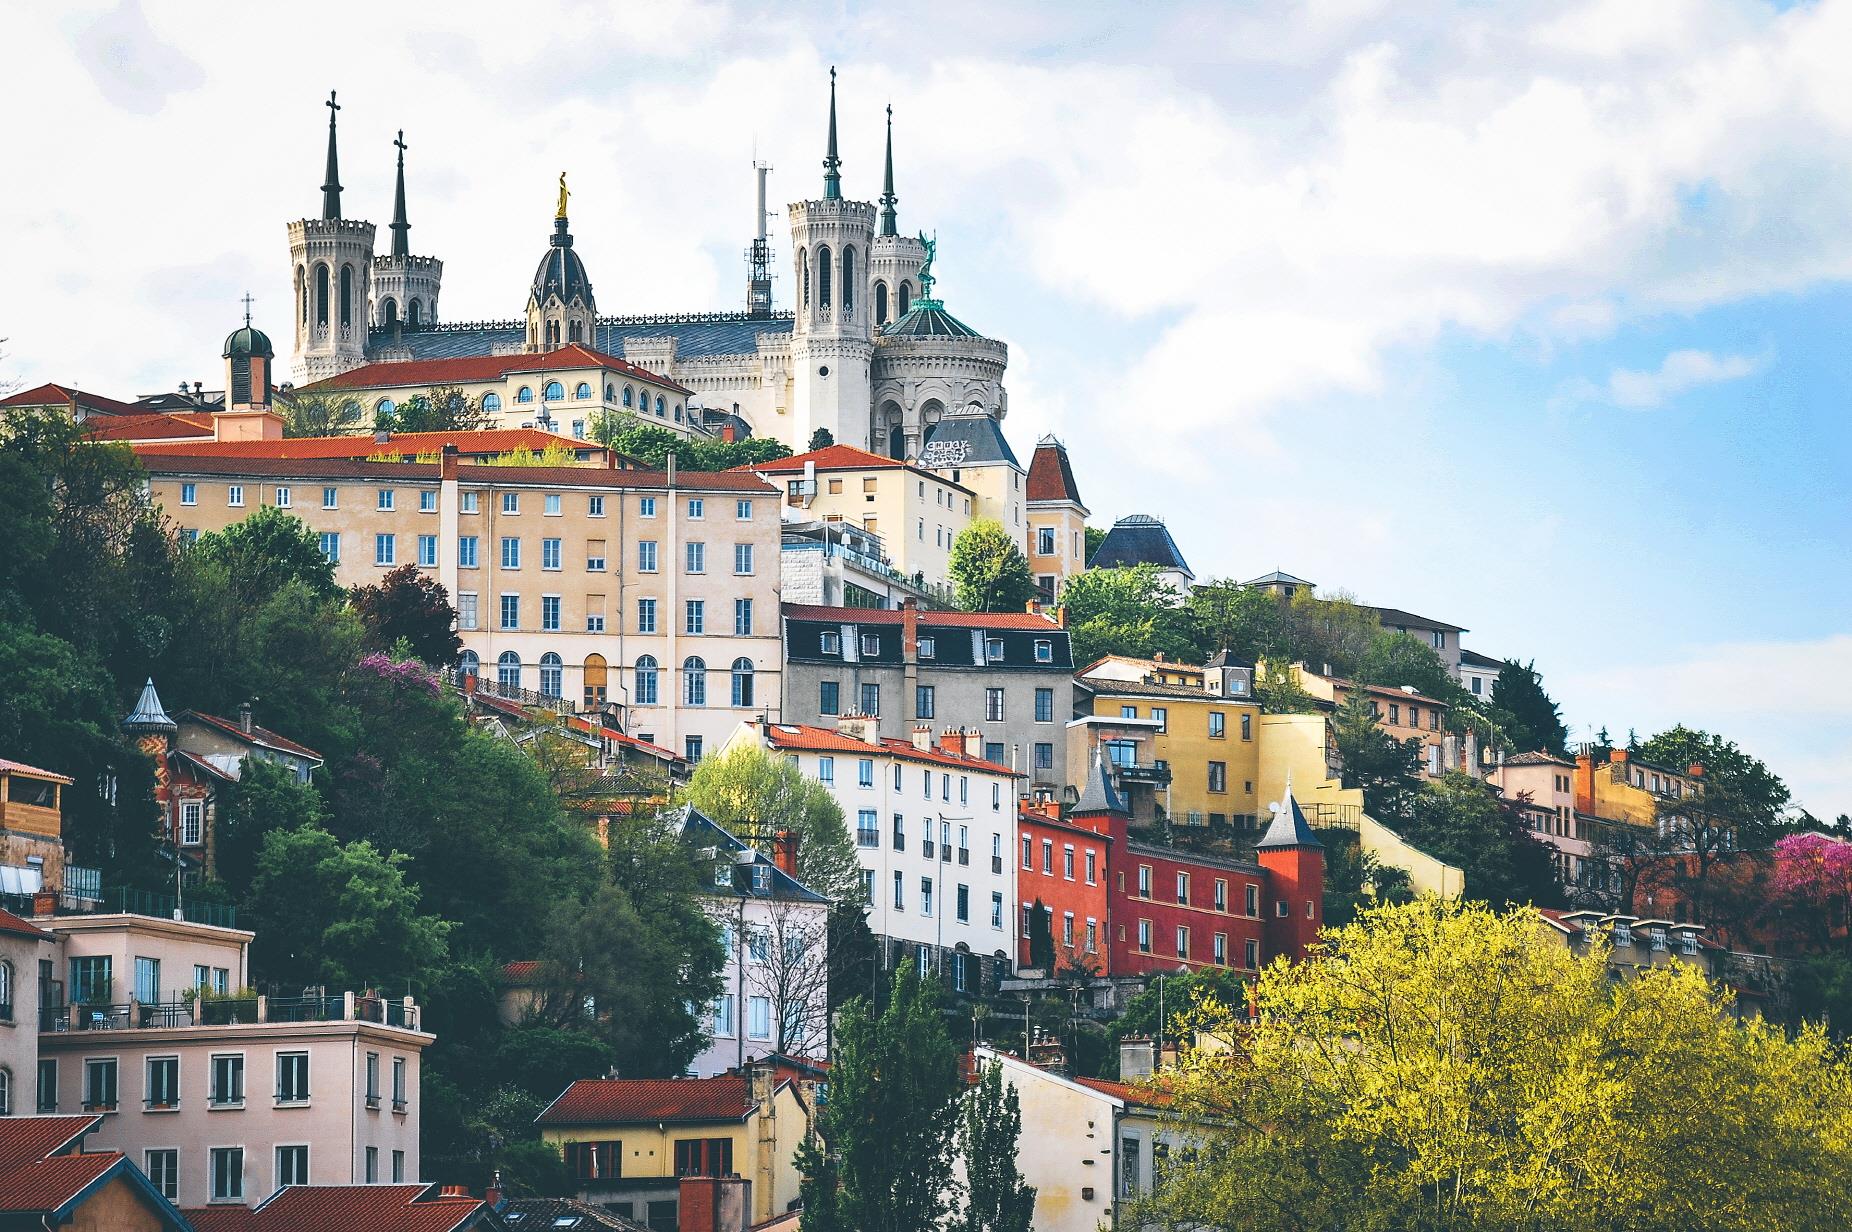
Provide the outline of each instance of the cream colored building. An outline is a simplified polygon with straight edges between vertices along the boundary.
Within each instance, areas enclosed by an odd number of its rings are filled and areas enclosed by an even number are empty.
[[[780,690],[778,493],[748,472],[684,473],[577,467],[468,466],[447,455],[439,464],[366,462],[347,459],[278,459],[164,456],[144,458],[152,497],[187,536],[222,529],[267,505],[285,509],[316,532],[342,586],[373,584],[397,566],[415,565],[444,585],[458,611],[463,673],[521,700],[560,699],[566,708],[616,707],[626,733],[694,758],[718,746],[746,717],[778,713]]]
[[[1066,448],[1056,437],[1044,436],[1037,443],[1026,481],[1026,514],[1028,525],[1025,547],[1032,574],[1045,602],[1056,602],[1067,579],[1085,570],[1086,548],[1085,525],[1089,511],[1081,499]]]
[[[927,432],[917,463],[967,488],[976,495],[975,515],[999,522],[1019,543],[1027,532],[1027,476],[1010,447],[997,420],[975,410],[945,416]]]
[[[945,475],[848,446],[834,445],[803,454],[743,468],[784,489],[786,513],[793,521],[845,522],[859,527],[876,542],[880,557],[908,578],[919,578],[928,586],[945,585],[949,576],[949,555],[956,536],[980,512],[980,499],[974,490]]]

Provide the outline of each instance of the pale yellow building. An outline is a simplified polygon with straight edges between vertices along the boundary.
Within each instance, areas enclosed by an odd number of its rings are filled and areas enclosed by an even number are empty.
[[[918,578],[928,587],[947,584],[951,549],[957,536],[979,513],[978,495],[969,487],[932,471],[844,445],[831,445],[811,452],[743,468],[784,489],[786,511],[795,520],[851,523],[876,539],[882,558],[909,579]]]
[[[452,597],[464,646],[459,671],[522,701],[559,700],[563,709],[615,708],[624,732],[698,761],[748,717],[779,714],[781,655],[779,629],[779,505],[776,491],[747,472],[706,473],[571,467],[461,465],[448,453],[439,463],[165,456],[145,456],[151,495],[187,537],[224,528],[268,505],[293,514],[314,531],[342,586],[374,584],[394,568],[412,564],[440,582]]]
[[[1085,570],[1085,524],[1089,511],[1081,499],[1065,446],[1052,435],[1039,439],[1026,480],[1026,514],[1029,526],[1025,544],[1030,569],[1045,602],[1057,601],[1067,578]]]
[[[998,421],[983,413],[975,412],[946,415],[928,430],[916,463],[970,490],[975,496],[975,516],[997,520],[1019,543],[1027,531],[1027,476],[1001,431]]]

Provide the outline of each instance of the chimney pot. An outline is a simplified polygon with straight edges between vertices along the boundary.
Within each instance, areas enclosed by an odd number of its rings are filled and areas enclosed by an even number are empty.
[[[242,732],[248,736],[252,734],[254,726],[253,709],[249,701],[240,704],[239,711],[239,725]]]

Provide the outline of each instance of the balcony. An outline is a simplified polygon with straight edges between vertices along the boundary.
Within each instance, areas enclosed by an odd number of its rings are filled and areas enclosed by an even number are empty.
[[[47,1033],[180,1029],[265,1024],[333,1022],[367,1022],[409,1030],[419,1030],[421,1007],[410,1000],[344,993],[290,997],[253,996],[237,997],[186,997],[164,1002],[105,1002],[47,1006],[40,1011],[39,1030]]]
[[[1143,784],[1161,787],[1171,783],[1171,771],[1167,763],[1129,763],[1114,763],[1114,768],[1122,785],[1129,784]]]

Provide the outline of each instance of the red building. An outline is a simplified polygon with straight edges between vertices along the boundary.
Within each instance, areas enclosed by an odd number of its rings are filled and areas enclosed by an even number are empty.
[[[1083,967],[1098,975],[1108,974],[1109,876],[1112,841],[1105,816],[1096,814],[1062,819],[1057,801],[1025,801],[1019,814],[1018,833],[1019,967],[1030,968],[1037,966],[1030,949],[1036,904],[1047,911],[1056,969]]]
[[[1027,905],[1041,892],[1045,905],[1067,882],[1041,874],[1041,843],[1053,843],[1057,872],[1063,871],[1064,843],[1103,840],[1106,851],[1107,936],[1103,974],[1133,976],[1214,966],[1254,972],[1278,955],[1301,958],[1322,925],[1323,850],[1292,796],[1290,785],[1251,862],[1130,840],[1129,809],[1100,764],[1095,764],[1081,797],[1063,823],[1025,813],[1020,832],[1035,868],[1019,868],[1019,897]],[[1088,904],[1077,883],[1053,910],[1057,956],[1062,954],[1062,927],[1069,902]]]

